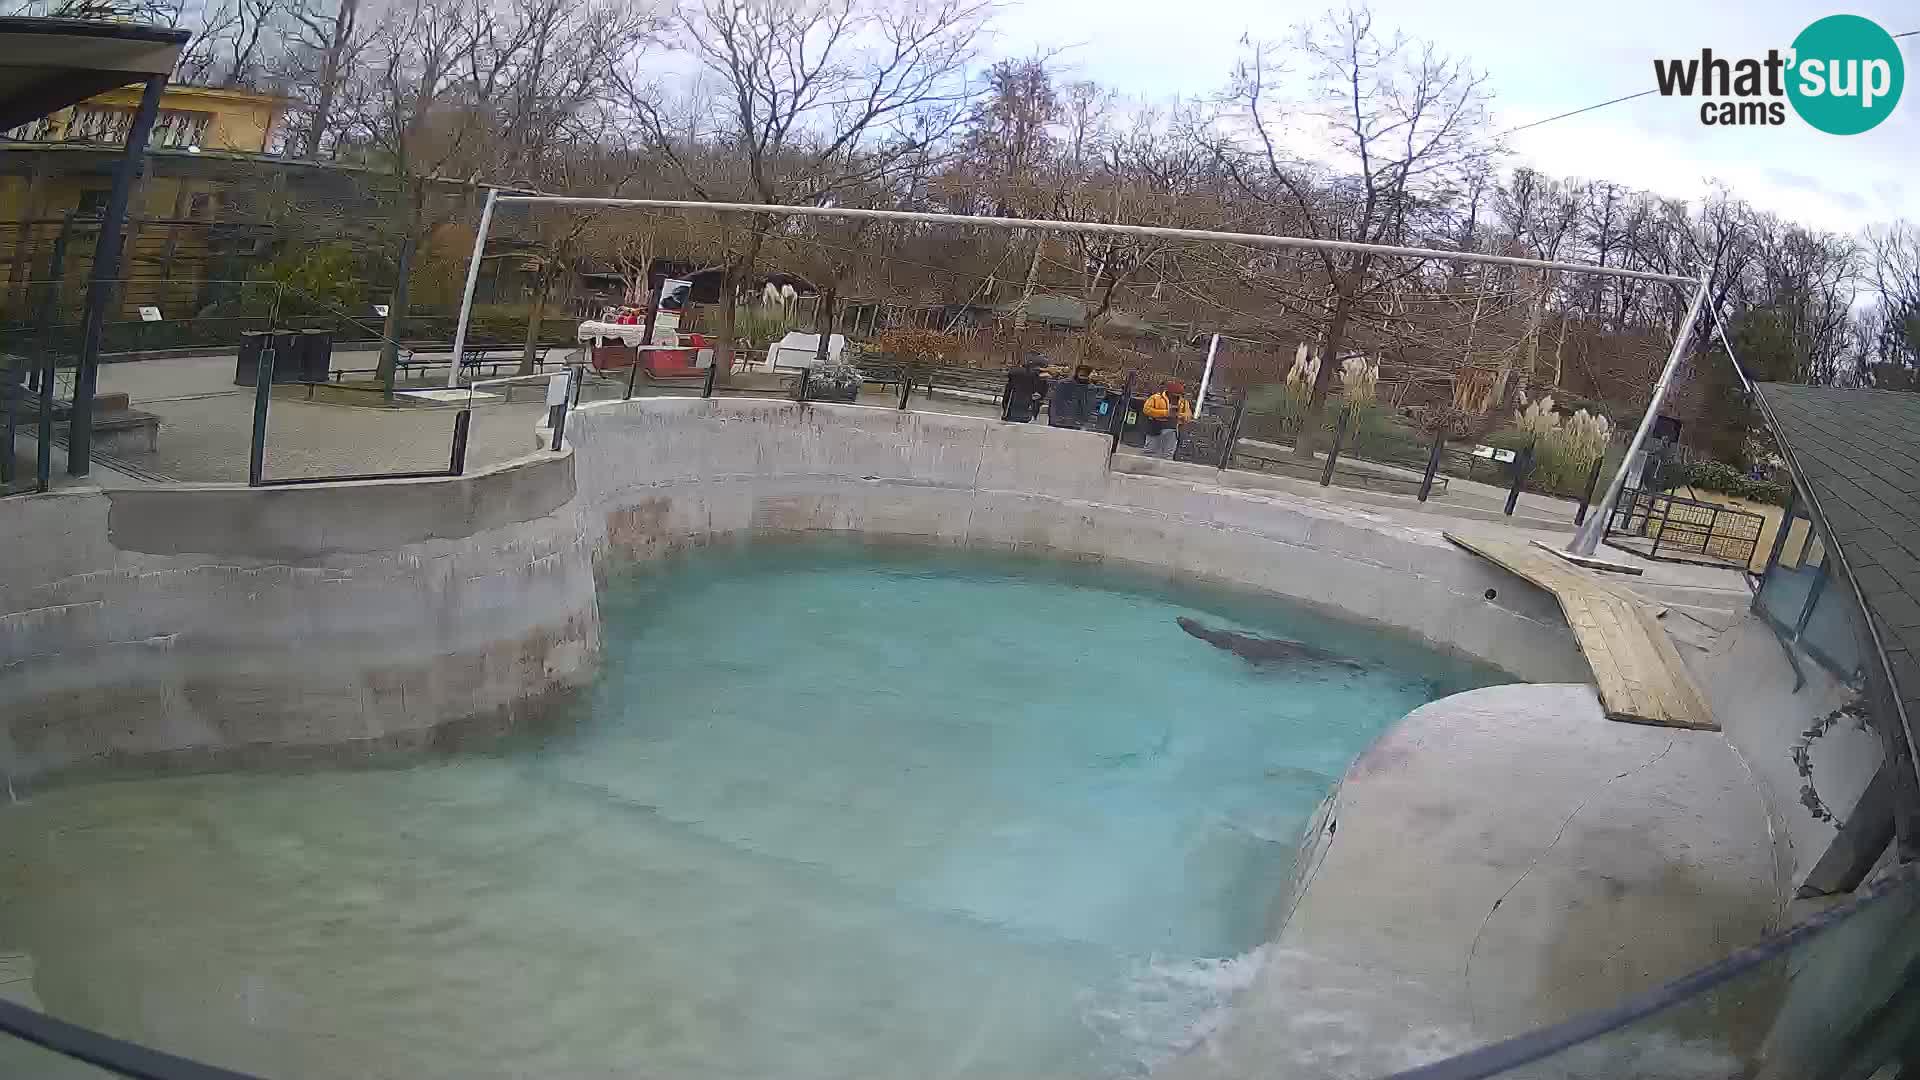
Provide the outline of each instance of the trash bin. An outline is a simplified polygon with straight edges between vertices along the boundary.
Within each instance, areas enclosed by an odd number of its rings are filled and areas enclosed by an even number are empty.
[[[306,329],[299,332],[295,352],[298,359],[293,368],[298,372],[297,381],[317,383],[325,382],[329,380],[333,334],[329,329]],[[276,382],[280,374],[276,371]]]
[[[235,385],[253,386],[257,380],[257,370],[260,353],[270,336],[266,331],[242,331],[234,378]]]
[[[1121,439],[1122,444],[1132,447],[1141,448],[1145,446],[1147,435],[1144,419],[1144,397],[1134,396],[1129,402]]]

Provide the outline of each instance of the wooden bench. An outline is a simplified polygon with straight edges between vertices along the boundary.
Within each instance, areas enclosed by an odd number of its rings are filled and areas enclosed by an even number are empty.
[[[1594,675],[1601,702],[1608,718],[1624,722],[1716,731],[1720,728],[1652,606],[1632,593],[1552,553],[1529,543],[1468,538],[1445,532],[1447,540],[1550,592],[1557,600]]]

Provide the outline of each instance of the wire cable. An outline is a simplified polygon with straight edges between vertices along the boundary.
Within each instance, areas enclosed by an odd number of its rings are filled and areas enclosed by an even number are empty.
[[[1527,130],[1558,120],[1578,115],[1623,102],[1654,94],[1660,92],[1655,88],[1620,97],[1505,130],[1499,133],[1496,138]]]

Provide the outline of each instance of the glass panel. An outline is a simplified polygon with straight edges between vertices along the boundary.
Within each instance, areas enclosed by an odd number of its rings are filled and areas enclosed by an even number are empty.
[[[1827,579],[1801,632],[1800,643],[1815,658],[1845,679],[1856,680],[1863,671],[1868,648],[1852,591],[1845,581],[1836,575]]]
[[[1796,512],[1789,523],[1788,539],[1775,566],[1766,574],[1757,600],[1765,614],[1790,636],[1796,631],[1815,581],[1820,577],[1824,559],[1824,544],[1812,533],[1809,519]]]
[[[1780,555],[1780,564],[1792,568],[1799,568],[1806,554],[1810,539],[1816,541],[1811,534],[1811,521],[1803,514],[1795,512],[1789,524],[1787,538]]]

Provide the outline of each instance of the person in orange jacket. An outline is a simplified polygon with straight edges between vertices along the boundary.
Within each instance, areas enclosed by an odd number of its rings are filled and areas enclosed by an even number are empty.
[[[1149,397],[1142,407],[1147,433],[1145,452],[1150,456],[1173,458],[1176,449],[1179,426],[1194,419],[1190,402],[1185,396],[1184,382],[1175,378],[1167,382],[1162,390]]]

